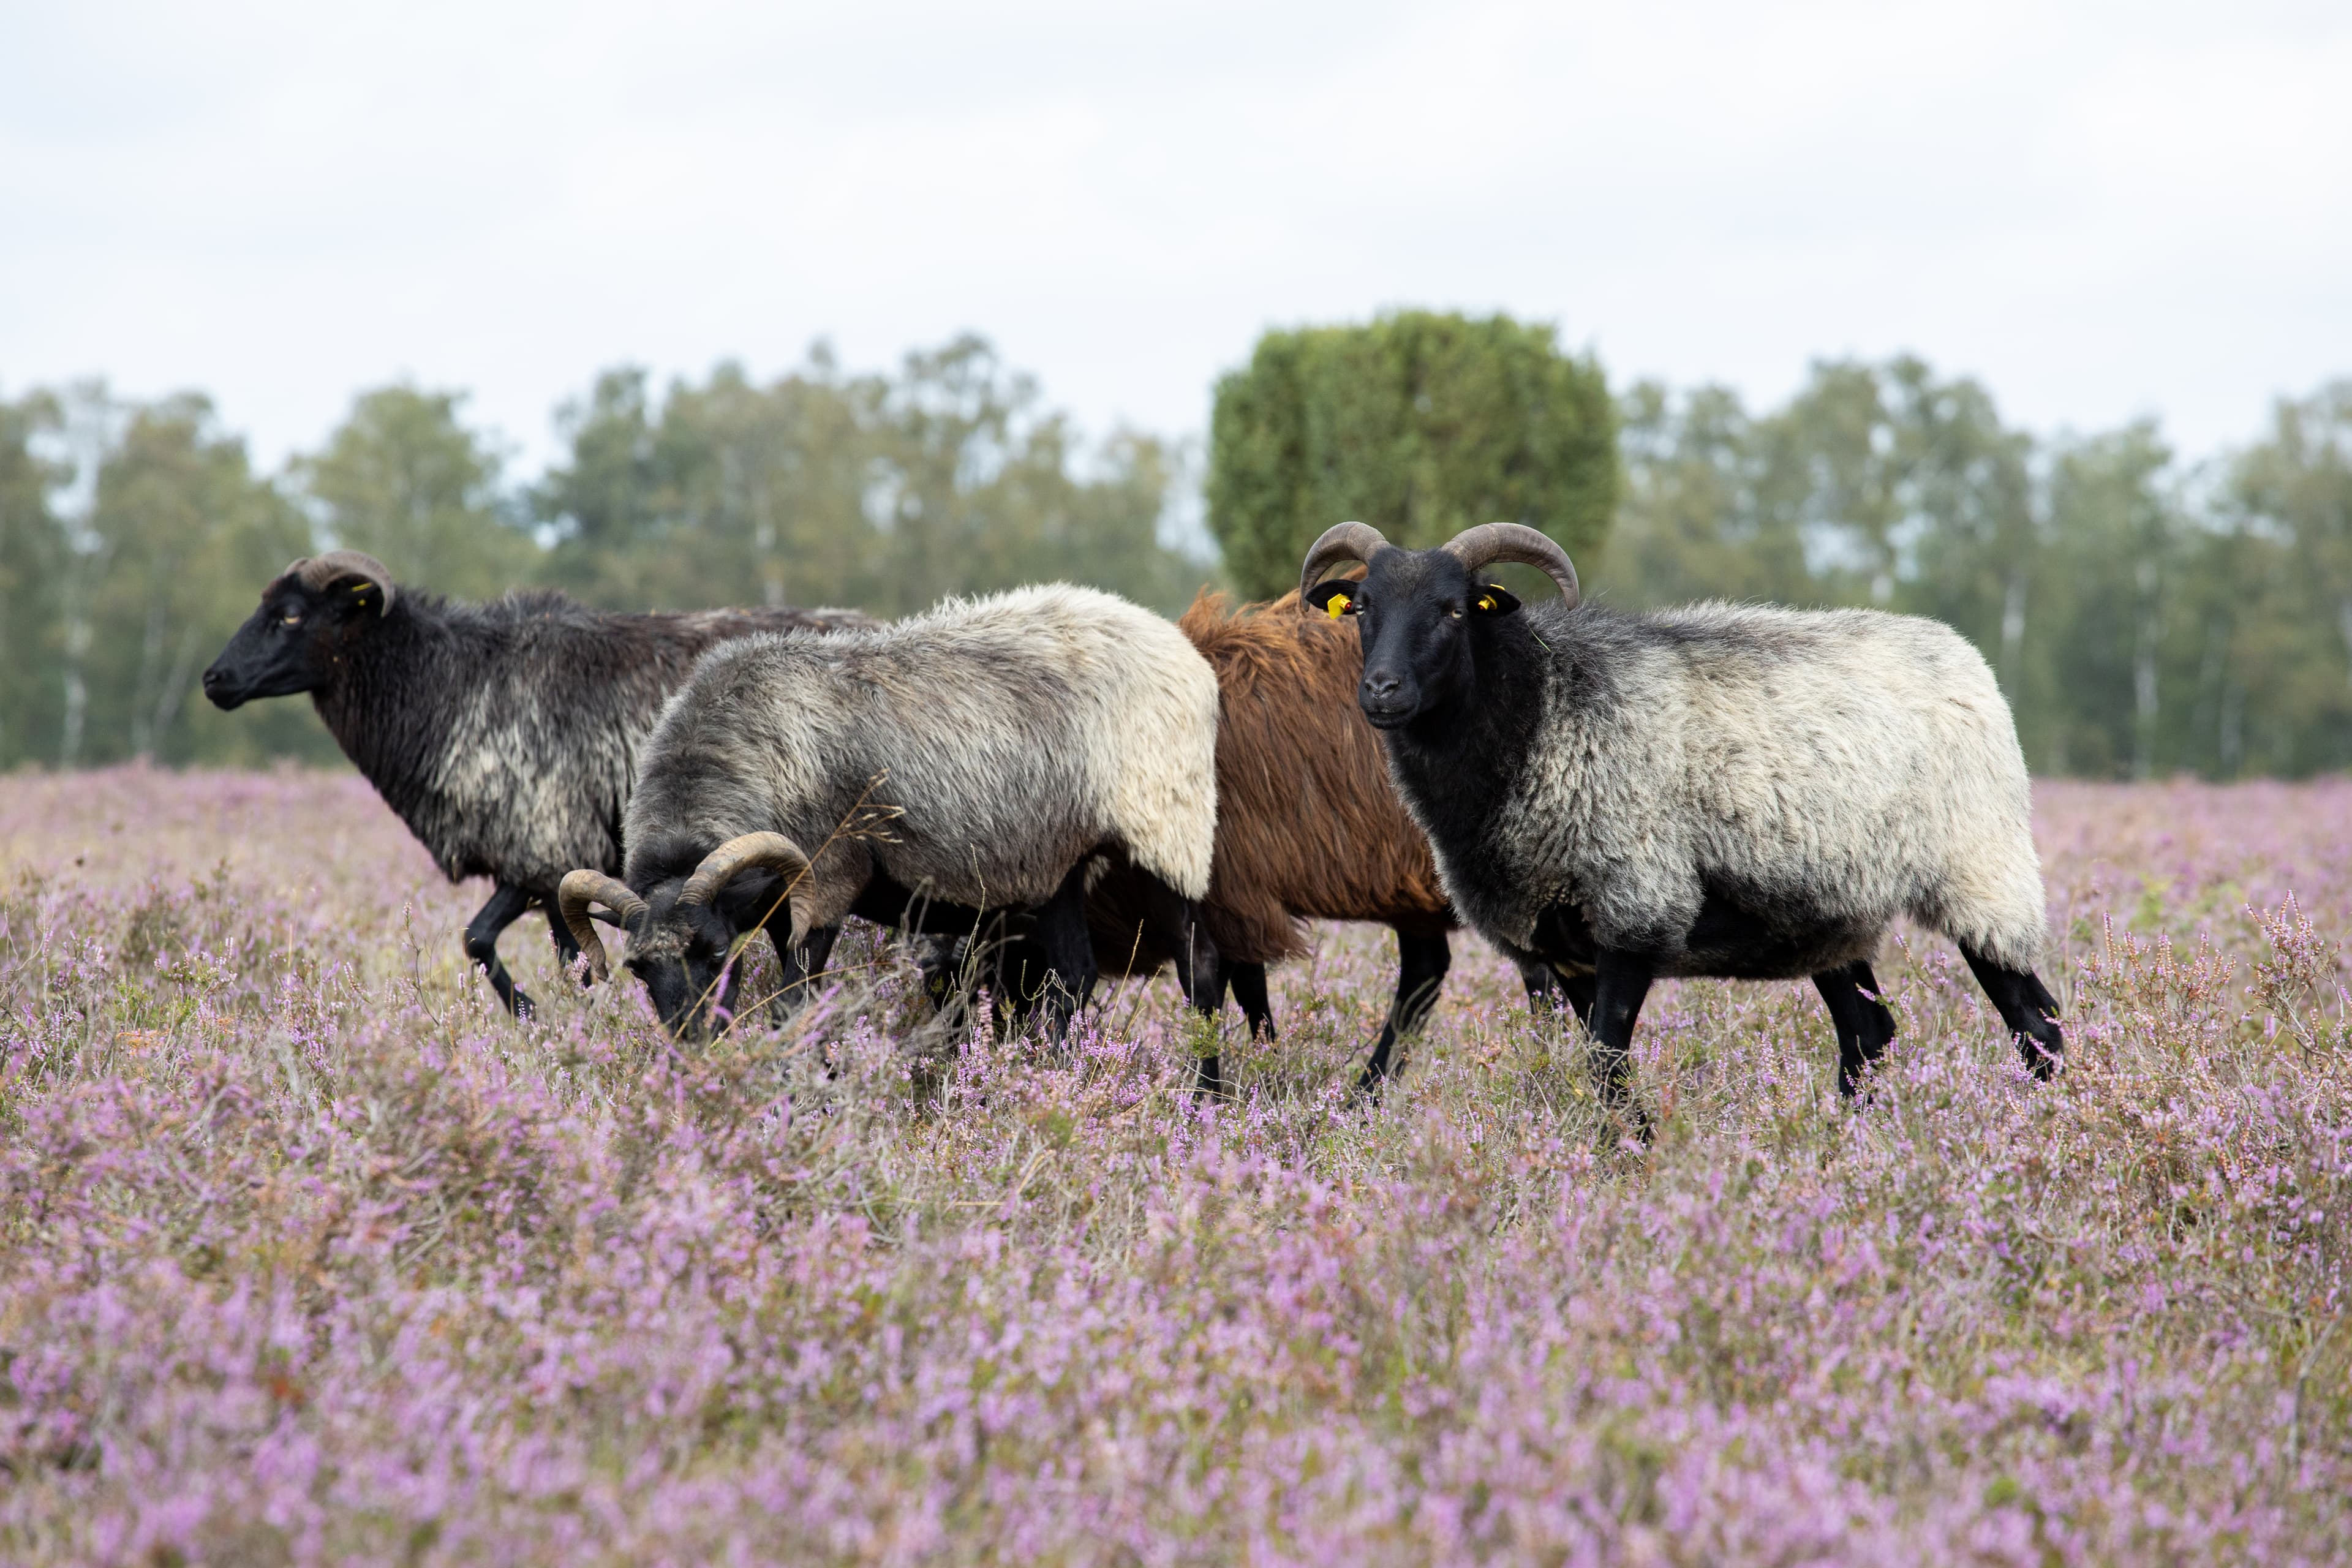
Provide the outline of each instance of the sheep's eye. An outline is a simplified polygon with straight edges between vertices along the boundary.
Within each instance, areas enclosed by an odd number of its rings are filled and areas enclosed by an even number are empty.
[[[1449,609],[1449,618],[1459,620],[1465,616],[1465,610],[1458,605]]]
[[[289,626],[299,625],[302,617],[299,612],[288,612],[281,616],[281,624]]]

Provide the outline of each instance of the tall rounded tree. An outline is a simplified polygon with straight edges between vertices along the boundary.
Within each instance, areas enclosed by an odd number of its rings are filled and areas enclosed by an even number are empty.
[[[1553,326],[1424,311],[1397,311],[1363,325],[1270,331],[1260,339],[1248,366],[1220,378],[1212,421],[1209,521],[1236,586],[1254,595],[1276,595],[1292,587],[1306,548],[1330,523],[1353,519],[1370,522],[1399,544],[1428,548],[1476,523],[1507,520],[1541,529],[1574,554],[1603,541],[1621,484],[1615,408],[1597,362],[1561,352]]]

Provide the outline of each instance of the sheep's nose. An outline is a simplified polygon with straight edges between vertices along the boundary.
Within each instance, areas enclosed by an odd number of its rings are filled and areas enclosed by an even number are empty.
[[[1369,700],[1383,702],[1395,696],[1401,686],[1401,679],[1393,674],[1383,671],[1367,671],[1361,681],[1361,696]]]

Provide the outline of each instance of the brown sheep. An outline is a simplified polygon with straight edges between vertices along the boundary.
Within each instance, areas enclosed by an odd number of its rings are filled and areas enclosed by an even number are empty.
[[[1440,884],[1431,850],[1391,788],[1381,745],[1356,703],[1362,656],[1354,626],[1299,613],[1296,592],[1270,604],[1231,609],[1225,596],[1203,591],[1177,623],[1216,672],[1222,704],[1216,758],[1218,816],[1210,889],[1200,910],[1222,966],[1210,993],[1216,1006],[1229,985],[1254,1035],[1274,1036],[1265,967],[1305,952],[1304,919],[1380,921],[1398,932],[1400,968],[1396,994],[1358,1085],[1369,1090],[1386,1076],[1396,1040],[1421,1025],[1450,965],[1449,932],[1459,926]],[[1176,955],[1139,937],[1142,912],[1114,869],[1089,889],[1088,910],[1097,964],[1104,974],[1149,974]],[[1203,1088],[1217,1087],[1220,1067],[1213,1056],[1201,1064]],[[1529,973],[1531,998],[1549,992],[1546,977]]]

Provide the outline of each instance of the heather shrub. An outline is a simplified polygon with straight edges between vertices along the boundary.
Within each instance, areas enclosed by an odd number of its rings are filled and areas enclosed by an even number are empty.
[[[1388,994],[1387,937],[1331,927],[1276,985],[1281,1041],[1216,1040],[1242,1091],[1213,1107],[1188,1094],[1202,1034],[1166,982],[1107,993],[1064,1045],[928,1022],[910,968],[871,936],[844,942],[851,972],[783,1030],[751,1016],[709,1047],[671,1047],[626,984],[583,993],[561,976],[533,918],[506,945],[543,1014],[518,1028],[465,972],[455,936],[470,908],[357,780],[299,773],[192,776],[137,770],[0,781],[0,1549],[8,1562],[2074,1563],[2339,1561],[2352,1549],[2352,1060],[2343,963],[2352,786],[2044,785],[2038,799],[2071,1058],[2055,1083],[2035,1085],[1954,952],[1914,933],[1880,967],[1903,1030],[1863,1106],[1837,1101],[1831,1027],[1810,987],[1682,983],[1654,992],[1635,1043],[1655,1144],[1629,1145],[1595,1100],[1572,1026],[1523,1010],[1516,974],[1470,942],[1402,1079],[1369,1106],[1345,1092]]]

